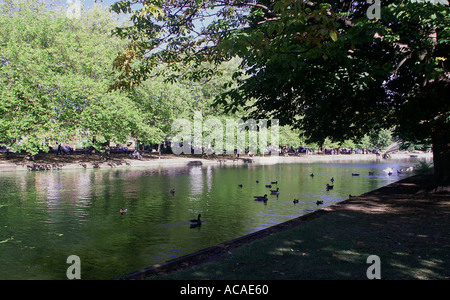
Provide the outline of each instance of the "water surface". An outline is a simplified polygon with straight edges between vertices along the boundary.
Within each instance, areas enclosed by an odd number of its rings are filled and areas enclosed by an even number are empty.
[[[257,165],[248,164],[228,167],[203,166],[151,169],[140,168],[76,170],[32,172],[6,172],[0,174],[0,279],[66,279],[67,256],[78,255],[81,260],[81,279],[108,279],[177,257],[263,229],[346,199],[349,194],[358,195],[396,181],[408,175],[397,175],[396,170],[415,165],[415,160],[400,161],[349,163],[325,163]],[[198,214],[202,214],[203,225],[198,228],[190,228],[188,220],[196,218]],[[254,201],[253,196],[268,194],[267,203]],[[334,190],[326,191],[325,186],[334,177]],[[383,171],[389,167],[395,170],[393,175],[389,176]],[[121,208],[127,208],[129,213],[122,215],[118,213]],[[278,187],[280,192],[278,196],[269,193]],[[270,189],[264,186],[274,181],[278,181]],[[317,205],[316,200],[324,201],[322,206]],[[293,198],[300,199],[298,204],[293,203]],[[175,195],[169,192],[174,187]]]

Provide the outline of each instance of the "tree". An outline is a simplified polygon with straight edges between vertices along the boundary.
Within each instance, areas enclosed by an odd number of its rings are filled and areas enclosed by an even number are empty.
[[[342,148],[355,149],[356,147],[356,145],[353,140],[346,140],[340,144],[341,149]]]
[[[131,136],[148,141],[159,140],[159,130],[147,122],[138,104],[124,92],[108,92],[109,87],[116,75],[112,70],[113,60],[119,51],[125,47],[126,41],[111,36],[111,30],[117,26],[116,20],[112,14],[102,9],[99,5],[88,11],[83,11],[79,19],[67,17],[65,9],[51,5],[44,1],[16,1],[6,0],[0,5],[0,99],[0,143],[18,151],[24,151],[35,154],[41,151],[48,151],[49,145],[77,140],[99,147],[105,142],[110,141],[123,142]]]
[[[377,148],[381,150],[385,149],[389,146],[394,143],[394,140],[392,136],[392,130],[386,129],[382,129],[378,130],[371,130],[369,133],[370,140],[372,145]]]
[[[305,145],[305,141],[304,134],[298,129],[294,129],[290,126],[288,125],[284,125],[286,126],[281,126],[279,129],[279,142],[281,146],[291,146],[295,148],[297,148]]]
[[[111,7],[116,11],[132,11],[133,3],[144,4],[132,14],[133,26],[117,29],[115,34],[132,40],[125,52],[116,58],[115,64],[120,73],[113,88],[128,88],[163,70],[160,66],[164,63],[176,73],[180,63],[192,66],[192,72],[185,74],[197,79],[209,76],[215,68],[201,68],[201,63],[207,61],[216,65],[237,56],[242,60],[241,71],[236,72],[231,83],[225,86],[229,89],[215,102],[231,110],[244,106],[252,117],[278,118],[281,125],[293,125],[304,131],[310,140],[322,142],[328,137],[338,140],[361,138],[372,130],[396,127],[395,134],[406,140],[432,139],[436,180],[438,185],[450,184],[450,145],[447,137],[450,132],[449,85],[449,6],[440,4],[405,1],[383,1],[380,20],[372,20],[367,17],[368,4],[364,1],[311,1],[289,0],[225,1],[189,0],[185,1],[120,1]],[[208,25],[198,28],[200,20],[208,20]]]

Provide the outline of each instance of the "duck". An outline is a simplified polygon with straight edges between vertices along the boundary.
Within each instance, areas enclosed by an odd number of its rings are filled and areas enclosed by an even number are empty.
[[[237,184],[239,185],[237,186],[242,188],[244,186],[241,184]]]
[[[349,193],[349,198],[353,198],[357,196],[354,196],[350,194]]]
[[[372,175],[370,176],[374,175],[374,172],[368,172],[368,175]]]
[[[265,196],[254,196],[255,201],[267,201],[267,194],[263,195]]]
[[[201,225],[202,221],[201,223],[200,217],[201,219],[201,214],[199,214],[197,218],[198,219],[193,219],[188,222],[190,222],[190,226],[192,227],[196,227]]]
[[[361,174],[356,173],[352,173],[352,176],[359,176]]]
[[[299,203],[299,200],[298,199],[294,199],[293,202],[295,204]]]
[[[259,180],[256,180],[256,183],[259,183]]]
[[[321,200],[317,200],[316,202],[316,206],[317,205],[323,204],[323,201]]]
[[[122,215],[127,213],[127,209],[123,209],[121,208],[119,212],[120,212],[121,216]]]
[[[334,182],[335,181],[333,176],[330,180],[332,182]]]
[[[326,187],[327,190],[333,189],[335,187],[332,185],[327,184]]]
[[[314,174],[312,173],[308,176],[313,177],[314,177]]]
[[[173,189],[169,190],[170,193],[173,194],[175,193],[175,189]]]
[[[386,168],[383,170],[387,175],[391,176],[394,170],[393,168],[388,168],[390,167]]]
[[[279,189],[278,186],[276,190],[271,190],[271,194],[279,194]]]
[[[271,182],[271,184],[277,184],[277,181],[273,181],[275,182]]]
[[[271,185],[265,185],[266,188],[271,188]]]

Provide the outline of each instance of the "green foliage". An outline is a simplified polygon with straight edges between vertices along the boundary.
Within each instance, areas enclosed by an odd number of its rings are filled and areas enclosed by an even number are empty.
[[[282,125],[291,125],[302,130],[310,141],[322,143],[328,136],[340,141],[362,139],[373,129],[396,128],[396,134],[406,139],[415,139],[429,136],[434,124],[444,123],[448,125],[449,105],[444,95],[447,90],[449,25],[448,6],[395,0],[382,4],[382,18],[376,21],[368,19],[366,13],[368,6],[364,1],[306,1],[288,0],[248,2],[234,1],[225,3],[205,0],[183,1],[121,1],[112,6],[115,11],[132,10],[132,26],[117,29],[115,34],[133,40],[114,63],[121,72],[112,88],[127,88],[145,80],[147,74],[168,72],[172,75],[199,80],[215,72],[214,66],[235,57],[241,58],[241,69],[236,72],[232,82],[224,84],[227,89],[214,103],[234,112],[243,107],[255,118],[279,118]],[[192,67],[192,71],[180,72],[180,63]],[[150,5],[158,5],[158,12],[149,13]],[[208,23],[199,27],[201,19]],[[210,62],[211,66],[201,64],[205,61]],[[168,68],[159,68],[163,62]],[[142,5],[133,10],[137,2]]]
[[[371,143],[370,138],[368,135],[364,135],[357,143],[357,147],[363,149],[371,149],[375,148],[373,144]]]
[[[448,72],[448,6],[392,1],[383,5],[382,19],[374,22],[367,19],[365,2],[310,2],[291,0],[244,2],[221,2],[201,0],[175,1],[119,1],[111,7],[113,11],[131,13],[131,21],[118,28],[115,17],[97,6],[88,11],[82,11],[81,19],[68,19],[64,9],[39,1],[7,1],[0,5],[0,142],[15,149],[35,153],[57,142],[77,140],[99,147],[106,141],[121,142],[132,136],[144,143],[156,143],[172,135],[171,125],[176,118],[192,119],[195,112],[201,112],[203,118],[216,117],[224,124],[227,118],[280,119],[280,144],[290,146],[383,148],[390,144],[395,136],[411,139],[426,139],[437,124],[449,125],[449,102],[443,96],[448,89],[443,79]]]
[[[378,130],[371,130],[369,134],[370,138],[370,142],[373,146],[374,147],[378,149],[385,149],[394,142],[394,140],[392,134],[392,130],[386,129],[382,129]]]
[[[302,147],[306,146],[306,141],[303,134],[300,130],[296,129],[294,129],[290,126],[286,125],[287,126],[281,126],[279,129],[279,144],[282,146],[286,145],[287,146],[291,146],[295,148]]]
[[[356,145],[353,140],[346,140],[340,144],[340,148],[355,149],[356,147]]]
[[[414,171],[414,173],[419,174],[429,173],[433,171],[433,163],[431,163],[424,161],[419,161],[419,163],[415,166]]]
[[[326,137],[322,144],[322,148],[325,149],[330,149],[339,148],[340,144],[337,142],[332,141],[329,137]]]
[[[40,151],[46,151],[57,142],[68,142],[80,140],[91,144],[93,140],[96,147],[107,141],[123,142],[131,136],[148,141],[159,141],[158,130],[148,124],[138,105],[124,93],[108,93],[109,86],[115,76],[111,69],[112,63],[119,50],[124,48],[126,43],[118,38],[111,37],[110,31],[117,25],[115,18],[99,6],[95,6],[92,10],[84,11],[80,19],[68,19],[63,8],[48,8],[42,1],[7,1],[0,8],[1,35],[0,33],[0,97],[2,101],[0,108],[0,142],[17,151],[26,151],[34,154]]]

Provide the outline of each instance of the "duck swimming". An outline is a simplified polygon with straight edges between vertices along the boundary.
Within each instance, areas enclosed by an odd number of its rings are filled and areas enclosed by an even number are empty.
[[[390,174],[391,176],[394,170],[393,168],[385,168],[383,171],[390,176]]]
[[[299,203],[299,200],[298,199],[294,199],[293,202],[295,204]]]
[[[334,186],[327,184],[326,187],[327,190],[333,189],[334,187]]]
[[[119,211],[121,215],[126,214],[127,213],[127,209],[120,209],[120,211]]]
[[[263,195],[265,196],[254,196],[255,201],[267,201],[267,194]]]
[[[316,202],[316,206],[317,205],[323,204],[323,201],[319,200],[317,200]]]
[[[201,219],[201,214],[199,214],[197,218],[198,219],[194,219],[190,220],[190,225],[191,227],[195,227],[200,226],[202,222],[201,223],[200,217]]]
[[[175,189],[173,189],[169,190],[170,193],[173,194],[175,193]]]
[[[279,188],[275,189],[277,190],[271,190],[271,194],[277,194],[278,196],[279,192]]]

